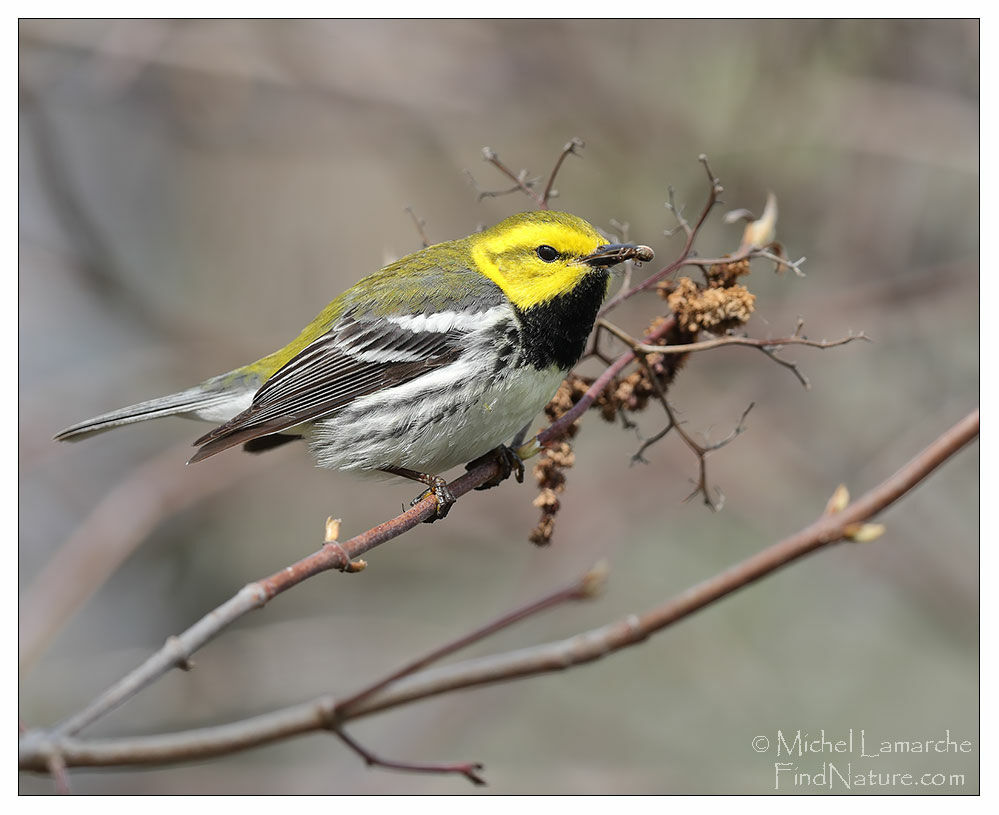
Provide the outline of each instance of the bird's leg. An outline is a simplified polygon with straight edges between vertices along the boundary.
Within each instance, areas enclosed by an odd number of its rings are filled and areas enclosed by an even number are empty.
[[[431,523],[438,519],[446,517],[451,507],[457,500],[449,488],[445,479],[441,477],[400,467],[386,467],[381,469],[387,473],[407,478],[427,485],[429,489],[421,494],[411,502],[411,506],[417,504],[430,494],[434,496],[437,502],[436,514],[425,521]]]
[[[501,445],[466,465],[466,470],[470,470],[491,460],[498,461],[501,470],[493,477],[474,489],[483,490],[495,487],[514,473],[519,484],[523,483],[525,471],[523,460],[517,454],[514,448],[505,445]]]

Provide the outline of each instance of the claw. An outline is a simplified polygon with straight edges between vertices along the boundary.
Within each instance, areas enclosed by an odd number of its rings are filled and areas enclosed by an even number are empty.
[[[478,490],[485,490],[496,486],[514,474],[518,483],[523,483],[525,472],[524,463],[516,451],[505,445],[501,445],[465,466],[467,471],[481,464],[494,460],[500,464],[500,472],[483,484],[474,489]]]
[[[400,467],[386,467],[381,469],[387,473],[404,477],[428,485],[427,489],[409,504],[413,507],[429,495],[433,495],[437,502],[436,514],[425,520],[427,524],[446,517],[451,507],[457,500],[449,488],[445,479],[439,476]]]
[[[429,495],[433,495],[437,502],[436,514],[423,521],[427,523],[432,523],[437,520],[445,518],[453,505],[457,500],[449,488],[445,479],[439,476],[426,476],[426,482],[429,488],[411,502],[411,506],[415,506]]]

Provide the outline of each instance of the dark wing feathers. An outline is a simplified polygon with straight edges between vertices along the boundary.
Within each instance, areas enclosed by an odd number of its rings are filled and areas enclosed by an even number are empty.
[[[384,320],[354,320],[348,317],[326,334],[307,346],[280,369],[257,391],[249,408],[197,440],[194,444],[200,448],[190,461],[196,462],[236,445],[285,430],[314,419],[334,414],[356,399],[380,390],[400,385],[457,359],[462,350],[464,331],[412,331]]]

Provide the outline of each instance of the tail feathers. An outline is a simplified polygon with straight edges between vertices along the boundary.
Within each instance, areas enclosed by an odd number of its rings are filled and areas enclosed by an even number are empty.
[[[190,415],[211,420],[224,421],[244,409],[252,397],[252,389],[245,392],[228,390],[223,392],[207,390],[204,384],[183,391],[121,408],[89,419],[67,428],[55,435],[54,440],[78,441],[91,435],[124,425],[172,415]]]

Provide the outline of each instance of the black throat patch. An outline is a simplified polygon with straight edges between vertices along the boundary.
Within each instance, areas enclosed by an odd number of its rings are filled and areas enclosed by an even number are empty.
[[[608,272],[602,269],[597,269],[587,275],[575,289],[546,303],[537,305],[525,310],[514,308],[521,327],[524,362],[542,370],[554,365],[564,370],[570,369],[580,358],[607,290]]]

